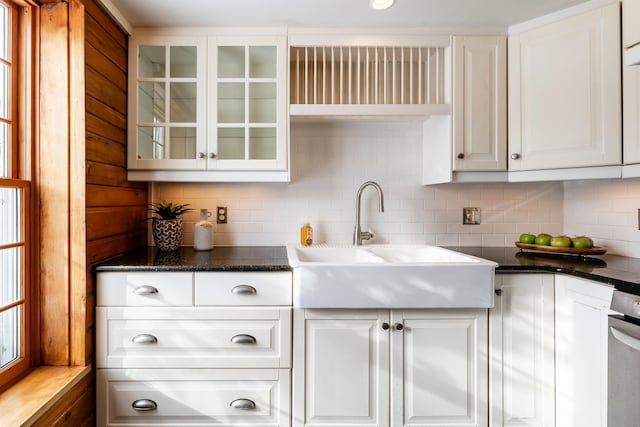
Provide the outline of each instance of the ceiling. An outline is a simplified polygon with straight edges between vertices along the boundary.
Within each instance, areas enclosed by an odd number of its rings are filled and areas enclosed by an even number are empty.
[[[459,29],[483,31],[505,31],[509,26],[581,3],[587,0],[397,0],[395,5],[384,11],[375,11],[368,6],[369,0],[155,0],[105,0],[117,9],[132,27],[153,27],[162,26],[185,27],[251,27],[382,28],[396,28]]]

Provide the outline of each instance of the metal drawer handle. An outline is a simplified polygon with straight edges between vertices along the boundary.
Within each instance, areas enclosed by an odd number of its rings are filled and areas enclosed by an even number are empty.
[[[248,285],[238,285],[234,287],[233,287],[231,291],[234,294],[256,294],[257,290],[252,286]]]
[[[153,286],[147,285],[142,285],[137,287],[132,291],[136,295],[147,295],[156,294],[158,293],[158,289]]]
[[[133,409],[137,411],[147,411],[156,410],[157,406],[156,402],[150,399],[137,399],[139,400],[135,400],[132,404]]]
[[[250,400],[251,399],[239,398],[241,399],[236,399],[231,402],[230,406],[236,409],[245,410],[254,410],[256,409],[256,405],[254,401]]]
[[[138,344],[145,345],[156,344],[158,341],[157,337],[154,336],[150,334],[140,334],[133,337],[132,340],[133,343]]]
[[[235,344],[254,344],[257,342],[255,337],[252,336],[247,334],[240,334],[236,335],[231,338],[231,342]]]

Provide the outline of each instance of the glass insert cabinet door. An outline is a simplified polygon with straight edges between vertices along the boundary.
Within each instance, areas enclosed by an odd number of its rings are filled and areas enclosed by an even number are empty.
[[[208,114],[210,149],[213,155],[209,161],[214,158],[216,169],[228,169],[277,170],[286,168],[286,100],[285,96],[286,74],[286,43],[278,38],[218,37],[209,39],[209,73],[215,72],[215,78],[209,87],[209,98],[210,106]]]
[[[151,37],[135,40],[133,38],[130,47],[130,64],[136,65],[129,71],[135,73],[135,78],[130,78],[129,90],[132,95],[133,105],[130,104],[129,143],[129,167],[141,169],[179,169],[204,168],[206,164],[206,133],[203,126],[206,104],[206,61],[206,38],[181,38]],[[131,114],[135,115],[132,121]]]

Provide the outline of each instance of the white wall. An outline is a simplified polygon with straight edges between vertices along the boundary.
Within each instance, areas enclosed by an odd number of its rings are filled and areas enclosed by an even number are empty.
[[[640,232],[638,228],[638,208],[640,208],[640,179],[626,179],[624,180],[609,180],[566,182],[564,186],[564,229],[566,234],[586,234],[594,238],[596,244],[607,247],[609,253],[624,255],[639,258],[640,254]]]
[[[228,206],[229,224],[215,226],[216,245],[280,245],[298,240],[300,226],[308,217],[315,228],[315,243],[351,243],[355,220],[355,197],[357,189],[364,181],[375,180],[383,187],[385,198],[385,213],[377,213],[376,191],[370,187],[363,193],[362,228],[371,227],[377,234],[374,241],[380,243],[424,243],[448,246],[511,246],[521,232],[562,233],[563,215],[563,187],[561,183],[473,184],[421,185],[422,161],[422,122],[393,122],[370,119],[358,121],[341,120],[291,123],[291,153],[292,183],[241,184],[199,183],[195,184],[159,183],[153,185],[154,200],[166,199],[190,204],[196,209]],[[466,206],[482,208],[482,225],[462,225],[462,208]],[[193,241],[192,230],[198,212],[191,212],[186,217],[184,244],[191,245]]]

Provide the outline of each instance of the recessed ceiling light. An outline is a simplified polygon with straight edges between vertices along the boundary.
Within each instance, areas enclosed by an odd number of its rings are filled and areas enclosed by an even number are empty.
[[[393,5],[395,1],[396,0],[370,0],[370,7],[376,10],[382,10],[387,9]]]

